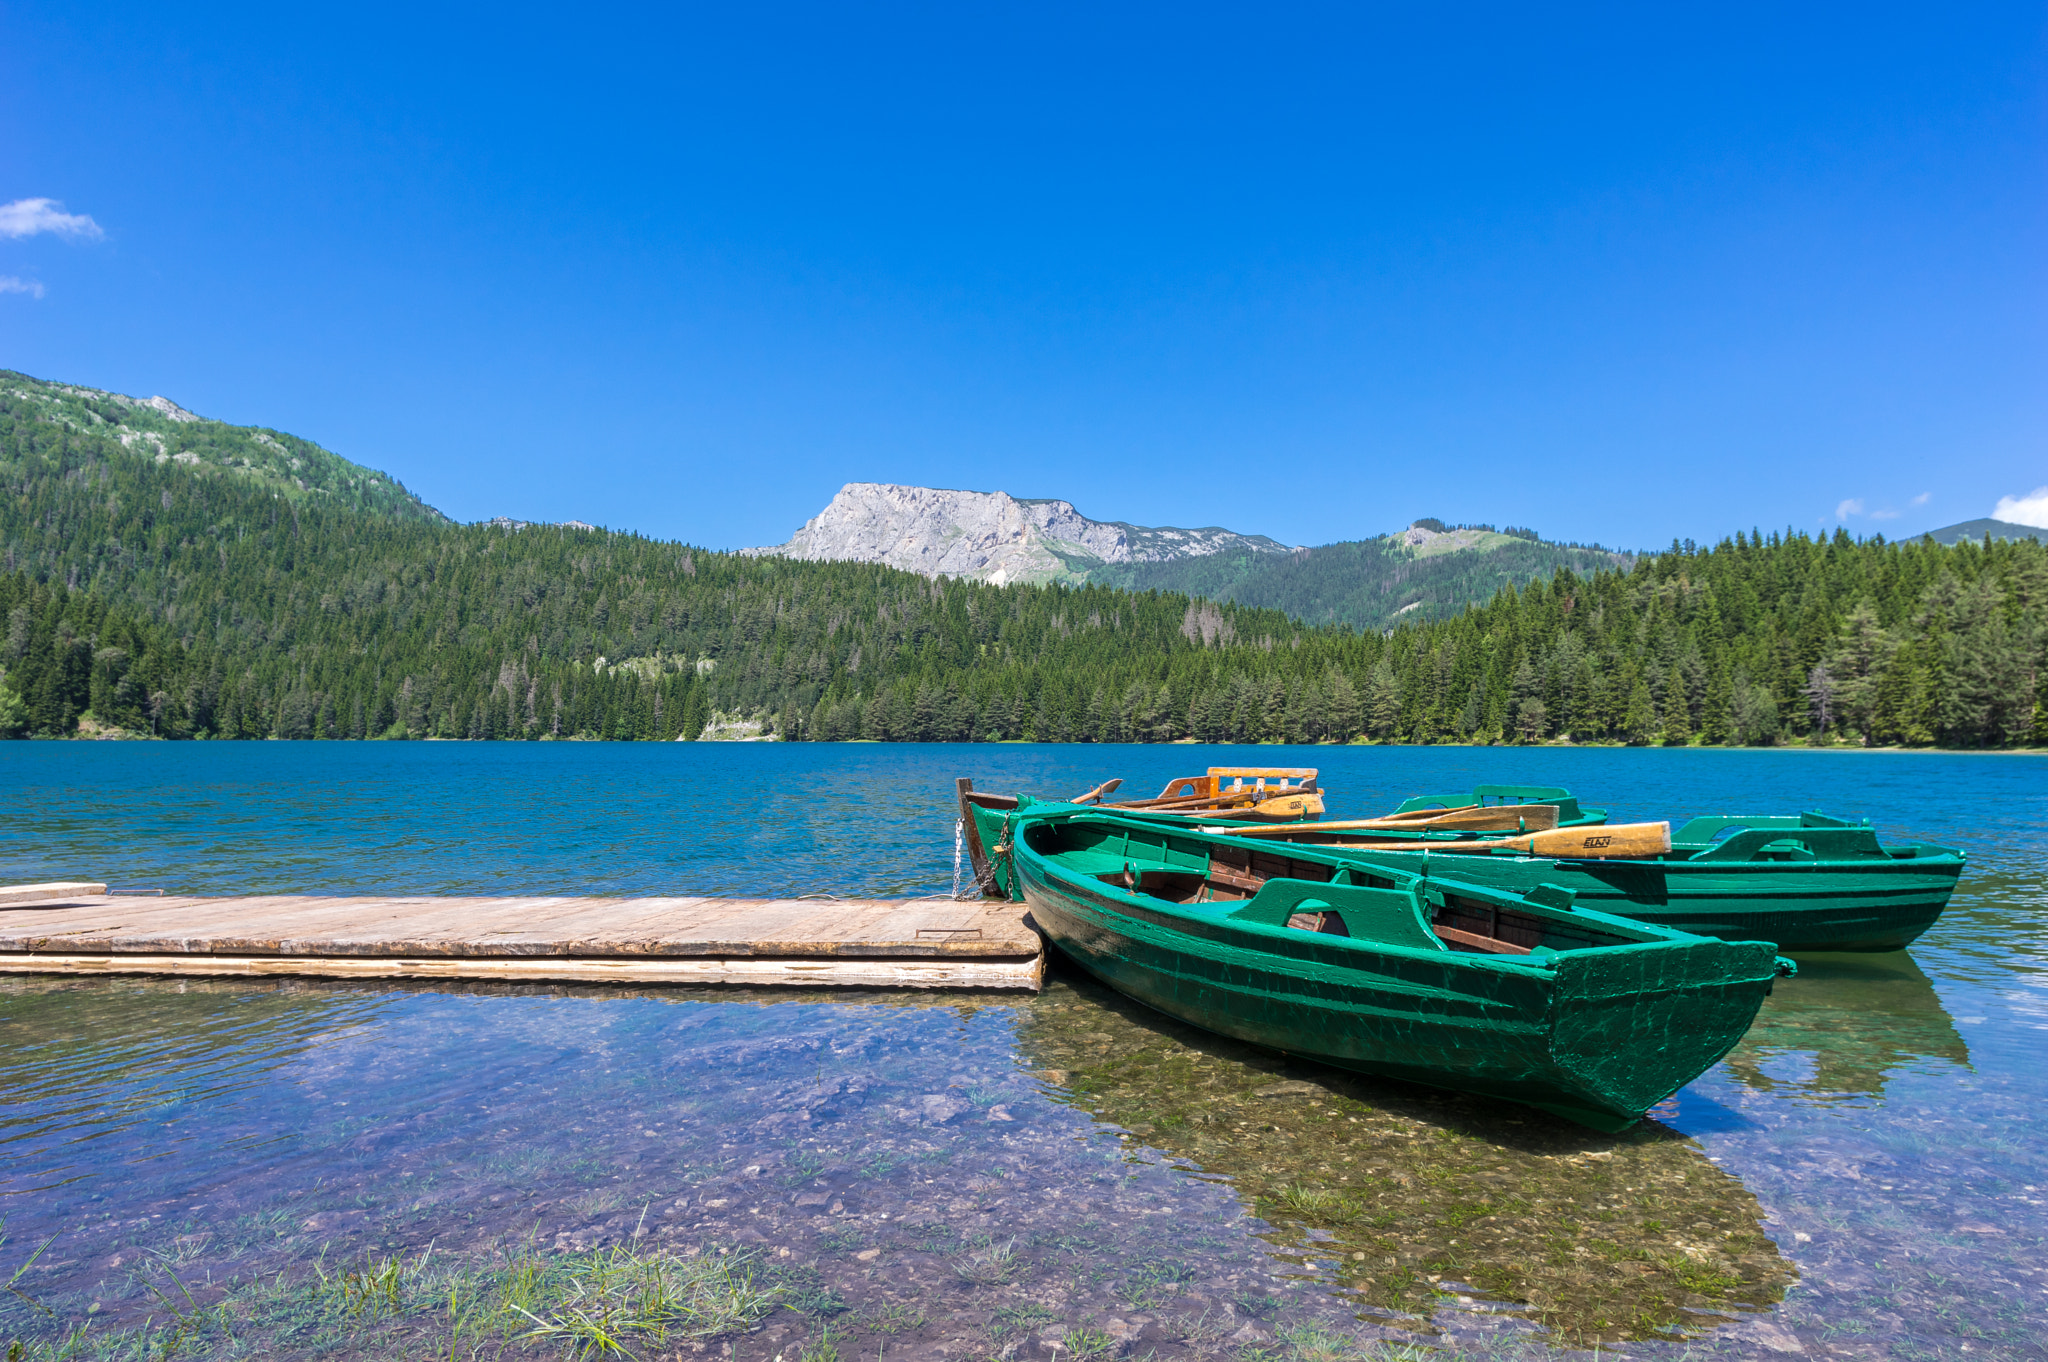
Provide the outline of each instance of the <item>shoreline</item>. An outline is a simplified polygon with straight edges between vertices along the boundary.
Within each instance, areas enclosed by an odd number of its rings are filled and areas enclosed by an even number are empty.
[[[1658,744],[1637,745],[1617,742],[1548,742],[1528,744],[1453,742],[1412,743],[1383,741],[1292,743],[1206,743],[1186,738],[1160,743],[1065,743],[1018,739],[932,743],[912,742],[892,743],[884,739],[863,738],[821,741],[799,740],[798,746],[940,746],[1157,747],[1199,746],[1253,748],[1277,747],[1300,748],[1496,749],[1537,751],[1608,750],[1735,752],[1790,752],[1850,754],[1898,753],[1935,755],[2048,756],[2048,747],[2023,747],[1966,749],[1893,745],[1876,746],[1785,744],[1762,746],[1697,744],[1674,747]],[[207,737],[178,738],[118,731],[106,731],[90,734],[32,734],[0,742],[143,742],[179,745],[190,743],[261,745],[276,743],[349,743],[353,744],[470,743],[513,746],[552,742],[607,743],[641,746],[666,746],[686,740],[620,739],[580,736],[500,739],[429,737],[415,738],[281,738],[223,739]],[[776,735],[740,739],[720,738],[692,740],[718,746],[788,742]]]

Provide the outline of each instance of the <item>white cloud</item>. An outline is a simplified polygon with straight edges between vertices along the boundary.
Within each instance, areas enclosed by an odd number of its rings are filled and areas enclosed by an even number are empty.
[[[1931,500],[1931,492],[1923,492],[1910,500],[1909,506],[1917,508],[1926,504]]]
[[[1835,515],[1838,520],[1845,521],[1852,515],[1861,515],[1864,510],[1864,502],[1859,499],[1845,499],[1839,503],[1835,511]]]
[[[2043,486],[2022,497],[2001,497],[1991,514],[1992,518],[2011,523],[2048,529],[2048,486]]]
[[[1874,520],[1886,520],[1898,518],[1901,512],[1891,509],[1884,509],[1870,512],[1870,518]]]
[[[0,275],[0,294],[24,294],[41,299],[45,293],[44,287],[40,282],[24,280],[14,276]]]
[[[48,232],[71,239],[82,240],[98,240],[105,234],[89,215],[64,213],[61,202],[46,198],[19,199],[0,206],[0,237],[21,238]]]

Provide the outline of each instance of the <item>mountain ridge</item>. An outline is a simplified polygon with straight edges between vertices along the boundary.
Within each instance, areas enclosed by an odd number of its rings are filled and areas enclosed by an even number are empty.
[[[984,492],[883,483],[849,482],[784,544],[743,549],[745,556],[775,555],[806,561],[875,562],[929,576],[946,575],[1002,585],[1017,583],[1082,582],[1099,566],[1206,556],[1228,551],[1283,555],[1289,548],[1265,536],[1246,535],[1218,527],[1147,527],[1121,521],[1100,521],[1081,515],[1070,501],[1053,498],[1017,498],[1004,491]]]
[[[882,563],[928,576],[953,576],[999,586],[1017,584],[1103,585],[1126,590],[1166,590],[1283,612],[1305,622],[1383,629],[1397,622],[1442,617],[1490,598],[1502,585],[1519,586],[1567,567],[1581,572],[1626,560],[1572,553],[1487,526],[1449,526],[1424,520],[1391,535],[1316,547],[1293,546],[1221,527],[1151,527],[1084,516],[1067,500],[877,483],[850,483],[784,545],[740,551],[746,555]],[[0,401],[44,431],[109,437],[109,455],[252,485],[294,505],[324,504],[377,515],[455,523],[390,476],[285,432],[212,420],[162,396],[142,398],[0,370]],[[510,532],[540,524],[502,515],[484,523]],[[559,529],[587,532],[597,528],[567,520]]]
[[[131,457],[258,484],[293,502],[322,501],[376,514],[449,520],[388,473],[359,464],[300,437],[266,427],[234,425],[196,414],[165,397],[137,398],[104,390],[39,379],[17,371],[0,369],[0,402],[32,418],[33,423],[73,433],[111,437]]]
[[[741,550],[747,555],[877,563],[931,577],[948,576],[1000,585],[1018,583],[1104,584],[1127,590],[1163,590],[1278,609],[1307,622],[1382,629],[1403,618],[1437,618],[1490,598],[1501,586],[1521,586],[1567,569],[1582,574],[1628,563],[1632,558],[1592,546],[1551,544],[1529,530],[1420,520],[1392,533],[1317,546],[1293,546],[1219,527],[1148,527],[1081,516],[1070,501],[898,484],[848,483],[785,544]]]
[[[2008,540],[2031,539],[2048,542],[2048,528],[2037,527],[1985,517],[1963,522],[1925,532],[1925,536],[1945,545],[1953,545],[1963,539],[1981,540],[1985,537]]]
[[[1001,586],[870,565],[715,552],[623,531],[453,522],[386,486],[387,515],[355,464],[275,461],[287,438],[185,418],[155,402],[0,386],[0,735],[274,738],[675,739],[731,730],[734,715],[788,738],[1165,742],[1475,741],[1766,744],[1785,740],[1972,747],[2048,743],[2048,546],[2030,537],[1985,543],[1739,534],[1705,550],[1689,542],[1579,576],[1570,566],[1434,619],[1402,595],[1427,578],[1424,605],[1541,569],[1543,554],[1605,551],[1545,544],[1530,531],[1419,522],[1401,535],[1276,555],[1228,552],[1099,568],[1117,573],[1208,572],[1210,599],[1099,582]],[[1314,627],[1305,617],[1382,618],[1391,610],[1400,628]],[[1294,614],[1253,604],[1263,591]]]

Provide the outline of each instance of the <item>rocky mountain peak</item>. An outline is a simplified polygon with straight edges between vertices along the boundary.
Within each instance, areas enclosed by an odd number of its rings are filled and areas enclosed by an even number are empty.
[[[1003,491],[980,492],[877,483],[848,483],[784,545],[743,550],[749,554],[776,554],[798,559],[873,562],[934,576],[945,575],[1000,583],[1084,580],[1092,569],[1109,564],[1163,562],[1233,550],[1279,554],[1288,550],[1274,540],[1217,528],[1153,528],[1089,519],[1064,499],[1019,499]]]

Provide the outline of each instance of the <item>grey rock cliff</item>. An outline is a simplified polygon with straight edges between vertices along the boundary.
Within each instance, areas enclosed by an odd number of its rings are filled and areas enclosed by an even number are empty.
[[[1272,539],[1216,528],[1151,528],[1089,519],[1064,500],[1023,500],[1000,491],[987,493],[871,483],[849,483],[784,545],[744,550],[750,554],[775,554],[799,559],[872,562],[926,574],[980,579],[996,583],[1084,579],[1092,567],[1196,557],[1232,550],[1279,554],[1288,550]]]

